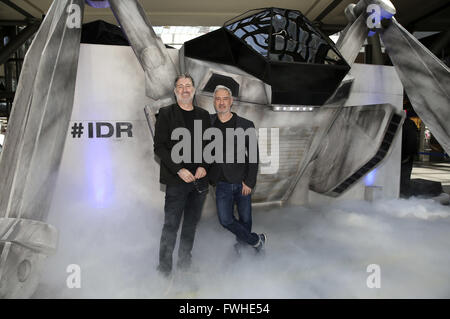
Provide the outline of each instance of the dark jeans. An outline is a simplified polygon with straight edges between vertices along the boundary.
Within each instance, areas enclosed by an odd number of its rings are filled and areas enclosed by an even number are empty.
[[[257,244],[259,240],[259,236],[255,233],[251,233],[252,222],[251,194],[246,196],[242,195],[242,183],[234,184],[223,182],[218,182],[216,186],[216,201],[218,216],[221,225],[236,235],[238,242],[253,245]],[[239,219],[236,219],[234,215],[234,206],[236,203]]]
[[[172,256],[181,219],[184,212],[178,255],[178,266],[182,267],[189,267],[191,262],[191,251],[193,247],[194,240],[197,223],[200,219],[202,209],[206,198],[207,192],[199,192],[193,183],[186,184],[185,183],[178,185],[167,185],[166,189],[165,202],[164,208],[165,212],[164,226],[163,226],[160,244],[159,263],[159,270],[167,273],[172,270]]]

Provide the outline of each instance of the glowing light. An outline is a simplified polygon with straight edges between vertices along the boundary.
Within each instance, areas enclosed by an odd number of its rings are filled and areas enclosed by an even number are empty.
[[[90,194],[88,194],[92,207],[99,208],[105,208],[111,206],[114,201],[114,185],[113,180],[112,157],[109,150],[110,146],[108,140],[95,140],[95,139],[87,141],[85,164],[87,179],[86,191]]]
[[[364,179],[366,187],[367,186],[371,186],[373,185],[375,180],[376,174],[377,169],[376,168],[374,169],[368,173]]]
[[[86,0],[86,3],[90,6],[96,8],[109,8],[110,6],[108,1],[100,1],[90,0]]]

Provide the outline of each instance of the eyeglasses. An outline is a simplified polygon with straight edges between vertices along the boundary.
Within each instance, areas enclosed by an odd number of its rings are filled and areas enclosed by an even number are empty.
[[[193,183],[196,190],[199,194],[200,194],[204,193],[208,191],[208,184],[206,183],[199,183],[198,180],[195,180]]]

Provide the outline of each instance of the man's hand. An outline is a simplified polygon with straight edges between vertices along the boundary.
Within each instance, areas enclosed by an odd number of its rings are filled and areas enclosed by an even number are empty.
[[[200,179],[206,176],[206,170],[202,167],[198,167],[195,174],[195,179]]]
[[[251,194],[252,190],[251,188],[247,186],[243,181],[242,184],[242,195],[246,196],[250,194]]]
[[[184,168],[181,168],[177,173],[180,178],[187,183],[190,183],[195,181],[195,178],[190,171]]]

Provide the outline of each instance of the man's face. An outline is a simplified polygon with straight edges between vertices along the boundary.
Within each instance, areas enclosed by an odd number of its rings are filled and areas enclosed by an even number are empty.
[[[195,92],[195,88],[190,78],[180,78],[177,82],[174,91],[175,94],[178,102],[185,104],[187,104],[192,103]]]
[[[223,89],[218,89],[220,90],[217,90],[214,96],[214,106],[217,113],[226,114],[230,112],[231,112],[231,106],[233,102],[233,99],[230,95],[228,91]]]

